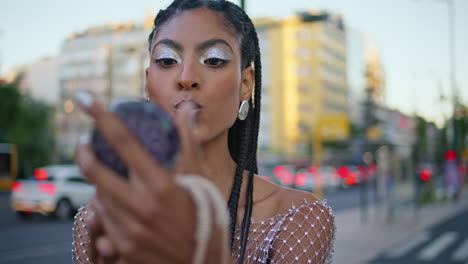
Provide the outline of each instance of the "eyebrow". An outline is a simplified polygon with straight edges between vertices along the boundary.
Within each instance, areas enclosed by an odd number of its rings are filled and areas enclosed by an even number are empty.
[[[158,45],[162,45],[163,44],[171,47],[179,51],[179,52],[183,51],[183,46],[178,43],[172,40],[168,39],[163,39],[159,41],[153,46],[153,47],[151,51],[152,54],[154,50],[155,50]]]
[[[234,52],[231,46],[230,46],[228,42],[222,39],[212,39],[205,41],[198,45],[197,44],[197,49],[200,50],[204,50],[213,46],[218,45],[216,44],[221,44],[227,46],[234,54]]]
[[[227,41],[226,41],[222,39],[212,39],[205,41],[197,45],[197,50],[204,50],[218,44],[221,44],[227,46],[234,54],[234,52],[232,48]],[[168,39],[163,39],[159,41],[153,46],[152,51],[153,52],[158,45],[166,45],[175,49],[180,52],[184,50],[183,49],[182,45],[172,40]]]

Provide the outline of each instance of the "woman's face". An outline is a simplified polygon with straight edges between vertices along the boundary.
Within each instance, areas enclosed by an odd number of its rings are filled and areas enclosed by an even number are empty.
[[[236,119],[240,102],[249,98],[253,87],[253,70],[250,66],[244,70],[241,66],[240,44],[236,37],[224,27],[222,19],[210,10],[200,8],[180,13],[161,26],[151,44],[151,60],[150,65],[146,72],[146,88],[150,100],[160,105],[172,115],[176,115],[183,103],[192,102],[195,106],[196,133],[201,143],[207,142],[226,132],[232,126]]]

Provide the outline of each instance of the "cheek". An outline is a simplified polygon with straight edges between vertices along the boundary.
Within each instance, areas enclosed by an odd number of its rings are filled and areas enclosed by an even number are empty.
[[[217,121],[215,123],[221,126],[229,128],[235,121],[237,117],[239,103],[240,97],[240,78],[234,73],[223,75],[219,74],[210,85],[209,89],[210,93],[209,99],[212,103],[213,108],[211,109],[210,118]]]
[[[167,99],[171,97],[171,89],[167,89],[171,86],[170,78],[166,78],[169,76],[164,76],[164,78],[159,74],[149,72],[146,85],[146,89],[148,94],[149,99],[156,104],[161,106],[164,109],[169,112],[171,111],[172,107],[170,104],[170,100]]]

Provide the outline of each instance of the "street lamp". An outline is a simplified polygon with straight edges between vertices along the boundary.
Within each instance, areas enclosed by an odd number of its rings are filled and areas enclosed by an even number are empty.
[[[455,76],[456,72],[455,53],[455,21],[454,4],[454,0],[446,0],[448,4],[449,25],[450,39],[450,82],[452,91],[453,101],[453,118],[452,122],[453,128],[453,133],[452,148],[455,150],[458,144],[458,132],[456,126],[456,120],[458,104],[457,97],[458,92],[457,90]]]
[[[452,142],[451,141],[453,150],[457,149],[457,141],[458,133],[456,127],[456,116],[458,104],[457,96],[458,94],[456,86],[455,76],[456,72],[455,53],[455,25],[454,0],[441,0],[447,3],[448,8],[449,44],[449,60],[450,84],[452,92],[453,111],[452,120],[453,132],[452,137],[453,135]]]
[[[241,0],[240,2],[240,6],[245,12],[245,0]]]

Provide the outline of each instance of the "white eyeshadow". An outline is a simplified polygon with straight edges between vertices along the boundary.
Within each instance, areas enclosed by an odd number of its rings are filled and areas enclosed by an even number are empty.
[[[161,47],[158,52],[157,50],[157,54],[156,58],[157,60],[162,59],[173,59],[177,61],[177,63],[181,63],[182,59],[181,58],[178,54],[177,52],[170,48],[165,47]]]
[[[210,48],[210,49],[206,51],[200,59],[200,63],[204,63],[205,60],[212,58],[226,60],[228,61],[231,60],[231,56],[223,50],[218,48]]]

